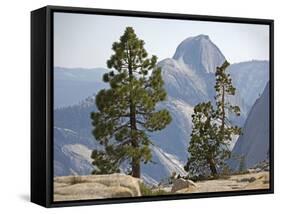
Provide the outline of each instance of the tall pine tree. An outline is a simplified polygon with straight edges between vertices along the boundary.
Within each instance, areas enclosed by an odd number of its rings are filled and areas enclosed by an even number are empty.
[[[189,155],[188,161],[185,169],[195,175],[206,175],[210,174],[214,176],[218,174],[218,167],[222,167],[225,163],[225,160],[230,156],[230,143],[233,136],[241,134],[241,129],[237,126],[232,125],[229,119],[229,115],[234,114],[237,116],[241,115],[239,106],[230,105],[229,96],[234,96],[236,90],[232,83],[231,76],[225,71],[230,64],[226,61],[219,67],[217,67],[215,75],[216,77],[216,82],[214,87],[216,92],[215,100],[216,104],[215,109],[211,102],[201,103],[195,106],[193,115],[192,116],[193,129],[191,134],[191,138],[188,149]]]
[[[104,150],[94,150],[92,154],[93,164],[95,167],[94,174],[101,174],[118,172],[121,164],[130,164],[130,168],[127,172],[134,177],[141,177],[141,172],[140,167],[142,162],[147,163],[152,157],[150,147],[152,143],[147,134],[148,132],[152,132],[164,129],[171,121],[171,116],[167,110],[156,110],[157,103],[165,100],[166,94],[164,87],[164,83],[161,76],[161,69],[156,66],[157,62],[157,57],[153,56],[149,59],[148,54],[144,48],[144,41],[139,39],[135,33],[133,27],[127,27],[124,33],[120,38],[120,41],[113,43],[112,50],[115,52],[107,62],[108,68],[112,70],[104,75],[103,81],[109,83],[110,89],[101,90],[96,97],[96,104],[98,111],[91,114],[93,128],[93,136],[104,146]]]

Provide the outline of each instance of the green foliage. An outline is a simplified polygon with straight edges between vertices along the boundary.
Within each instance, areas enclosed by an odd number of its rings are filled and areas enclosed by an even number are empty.
[[[233,135],[237,135],[241,134],[241,129],[238,127],[233,125],[229,122],[228,115],[234,112],[238,117],[240,114],[240,110],[239,106],[232,106],[227,100],[227,96],[234,96],[236,90],[232,83],[230,75],[225,71],[229,64],[226,60],[221,67],[217,67],[215,88],[216,94],[215,98],[216,102],[215,109],[211,102],[199,103],[194,108],[194,113],[192,116],[193,129],[191,135],[188,151],[190,156],[185,169],[191,173],[191,176],[201,176],[205,177],[210,175],[217,176],[219,168],[222,173],[225,168],[225,161],[230,155],[229,145],[232,139]]]
[[[200,103],[194,107],[194,113],[192,116],[193,129],[192,130],[190,144],[188,150],[190,156],[188,160],[188,165],[187,170],[193,175],[205,175],[210,173],[214,175],[217,174],[216,170],[214,167],[218,164],[223,165],[222,159],[223,161],[228,154],[228,150],[224,147],[226,146],[220,144],[217,139],[219,130],[219,125],[215,121],[216,113],[210,101],[206,103]]]
[[[146,163],[151,160],[151,152],[149,147],[152,143],[148,137],[147,132],[152,132],[164,129],[171,121],[171,117],[168,111],[164,109],[156,111],[156,103],[166,100],[166,94],[161,74],[161,69],[156,66],[157,62],[157,57],[153,56],[149,59],[148,54],[144,48],[144,41],[138,39],[132,27],[127,27],[119,42],[114,42],[112,48],[114,53],[107,62],[108,68],[113,70],[103,76],[103,81],[110,85],[110,89],[100,91],[96,97],[96,105],[99,111],[91,113],[92,124],[94,128],[92,132],[94,136],[104,147],[104,151],[92,151],[93,164],[97,169],[92,173],[110,173],[118,171],[121,164],[125,162],[130,162],[132,169],[132,175],[136,177],[140,177],[140,162]]]
[[[152,190],[151,188],[147,187],[144,183],[140,183],[140,186],[141,196],[156,196],[167,195],[171,193],[164,191],[166,190],[158,189]]]
[[[93,150],[91,157],[93,160],[92,164],[95,166],[98,166],[98,168],[94,170],[93,170],[92,174],[101,174],[114,173],[118,173],[120,172],[119,167],[120,162],[122,159],[122,157],[124,150],[116,149],[116,150],[111,146],[107,146],[104,151]]]
[[[242,129],[237,126],[233,126],[230,122],[228,116],[227,118],[227,114],[229,115],[233,114],[237,116],[240,116],[240,110],[239,106],[235,106],[231,105],[229,101],[227,100],[227,96],[234,96],[236,91],[236,89],[232,84],[232,80],[229,73],[226,72],[227,67],[230,65],[226,60],[221,67],[217,67],[216,74],[216,82],[215,86],[216,96],[215,95],[217,109],[216,110],[216,118],[221,122],[220,131],[219,133],[218,131],[218,140],[219,140],[221,144],[229,144],[231,140],[233,135],[239,135],[241,134],[241,130]]]

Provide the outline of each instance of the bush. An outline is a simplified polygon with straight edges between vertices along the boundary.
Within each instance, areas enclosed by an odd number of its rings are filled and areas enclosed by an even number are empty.
[[[166,195],[171,193],[164,191],[166,190],[158,189],[153,190],[147,186],[143,183],[140,183],[140,187],[141,195],[144,196],[153,196]]]

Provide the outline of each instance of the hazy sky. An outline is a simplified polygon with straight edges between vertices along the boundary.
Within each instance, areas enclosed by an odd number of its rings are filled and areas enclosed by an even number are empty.
[[[210,22],[179,20],[158,19],[112,16],[94,15],[63,13],[54,13],[54,65],[57,66],[73,68],[76,67],[90,68],[99,67],[106,67],[106,62],[110,57],[112,53],[111,47],[113,42],[118,41],[127,26],[132,26],[139,38],[145,40],[145,47],[149,54],[157,55],[159,60],[166,58],[172,57],[177,47],[182,41],[188,37],[203,34],[209,35],[210,39],[215,43],[229,61],[232,63],[256,59],[269,59],[269,26],[265,25],[241,24]]]

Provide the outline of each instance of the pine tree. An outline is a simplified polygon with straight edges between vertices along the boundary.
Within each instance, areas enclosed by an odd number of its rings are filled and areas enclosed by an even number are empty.
[[[226,60],[221,67],[217,67],[216,74],[215,73],[216,79],[215,87],[216,94],[215,98],[216,104],[215,109],[210,101],[205,103],[200,103],[194,107],[194,113],[192,116],[193,130],[192,128],[191,138],[188,150],[189,156],[186,168],[192,175],[206,175],[210,174],[214,176],[218,175],[218,167],[223,168],[225,161],[230,155],[230,145],[233,135],[237,135],[241,134],[241,129],[237,126],[233,126],[230,122],[228,116],[233,113],[237,116],[241,115],[239,106],[234,106],[230,104],[227,98],[235,95],[235,88],[232,84],[231,76],[225,71],[229,64]]]
[[[221,122],[220,123],[220,129],[218,133],[218,140],[220,144],[224,144],[227,146],[231,142],[233,134],[234,135],[239,135],[241,134],[241,130],[242,129],[237,126],[232,125],[229,119],[229,115],[233,114],[237,116],[240,116],[240,110],[239,106],[235,106],[230,103],[227,98],[227,97],[235,95],[236,89],[232,84],[232,80],[229,73],[226,72],[227,67],[230,65],[229,62],[225,61],[222,65],[221,67],[217,67],[216,72],[216,82],[215,87],[216,95],[215,97],[217,110],[216,111],[216,119]]]
[[[135,33],[133,27],[127,27],[124,33],[120,38],[120,41],[113,43],[112,50],[115,52],[107,62],[107,67],[112,70],[103,76],[103,81],[110,84],[110,89],[101,90],[96,97],[96,104],[98,111],[91,114],[93,128],[93,136],[104,146],[104,150],[94,150],[92,154],[94,169],[93,174],[100,174],[118,172],[121,164],[130,164],[131,168],[128,173],[135,177],[140,177],[141,173],[140,166],[142,162],[146,164],[147,162],[151,161],[152,156],[150,146],[152,143],[148,136],[148,133],[164,129],[171,121],[171,117],[168,111],[164,109],[160,110],[156,110],[157,103],[166,100],[166,94],[160,68],[156,66],[157,62],[157,57],[153,56],[149,59],[148,54],[144,48],[144,41],[139,39]]]
[[[218,145],[217,140],[218,125],[214,122],[215,114],[216,113],[210,101],[206,103],[201,103],[197,104],[194,108],[194,113],[192,116],[193,129],[192,130],[190,143],[188,149],[189,154],[188,165],[186,169],[188,171],[193,175],[205,175],[211,173],[212,175],[216,175],[217,171],[215,166],[216,162],[219,162],[223,151],[220,150],[220,146]]]

